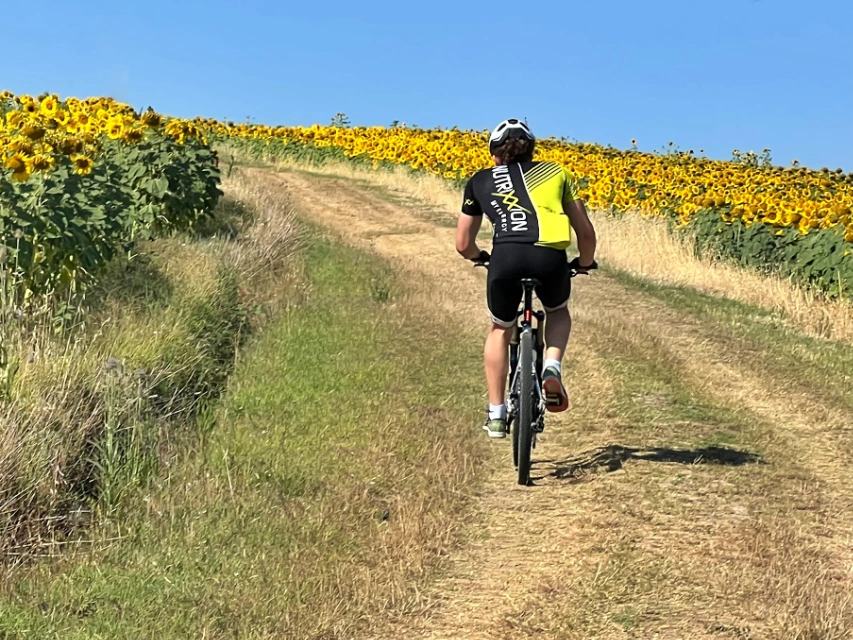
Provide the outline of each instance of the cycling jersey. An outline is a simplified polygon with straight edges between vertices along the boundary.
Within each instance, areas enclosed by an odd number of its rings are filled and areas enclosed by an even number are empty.
[[[534,244],[563,250],[571,244],[571,229],[568,216],[564,213],[563,201],[575,201],[578,197],[576,181],[561,166],[551,162],[524,162],[497,166],[479,171],[466,183],[462,212],[467,215],[476,216],[486,215],[494,227],[493,244],[514,242]]]

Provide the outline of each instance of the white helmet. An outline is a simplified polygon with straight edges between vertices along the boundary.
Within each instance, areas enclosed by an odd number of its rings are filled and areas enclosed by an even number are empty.
[[[489,139],[489,147],[491,154],[499,147],[505,143],[507,139],[514,138],[535,141],[535,137],[525,123],[517,119],[507,119],[498,124],[492,132]]]

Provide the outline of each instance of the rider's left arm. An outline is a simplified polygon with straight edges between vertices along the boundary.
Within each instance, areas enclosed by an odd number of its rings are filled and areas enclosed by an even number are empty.
[[[470,260],[476,258],[480,255],[480,249],[476,243],[476,237],[480,229],[482,221],[482,215],[477,216],[461,213],[457,222],[456,239],[456,248],[459,254],[463,257]]]

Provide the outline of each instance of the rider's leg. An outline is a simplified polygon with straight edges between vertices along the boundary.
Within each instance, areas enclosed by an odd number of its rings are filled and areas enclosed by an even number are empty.
[[[484,360],[490,405],[503,405],[505,398],[505,390],[509,366],[509,357],[508,350],[513,330],[512,326],[507,328],[493,323],[486,338],[484,353]]]
[[[546,407],[548,411],[555,412],[565,411],[569,405],[569,398],[562,381],[562,360],[569,338],[572,324],[570,314],[567,306],[562,306],[561,308],[546,310],[546,315],[544,333],[546,348],[543,366],[543,390],[545,394],[547,403]]]
[[[492,323],[484,345],[484,363],[490,402],[490,418],[496,418],[500,413],[502,418],[506,416],[504,404],[509,365],[509,345],[517,319],[517,311],[522,295],[522,289],[517,272],[519,268],[518,254],[521,246],[497,244],[493,249],[490,262],[487,286],[487,304]]]
[[[546,348],[545,359],[561,362],[567,346],[571,331],[572,325],[571,315],[567,306],[556,310],[546,311],[546,316],[544,334]]]
[[[542,252],[542,261],[548,269],[541,277],[542,285],[537,291],[546,314],[544,330],[544,338],[546,349],[544,356],[544,367],[556,369],[558,373],[561,372],[561,363],[570,337],[572,322],[568,306],[571,290],[571,276],[565,252],[549,251]]]

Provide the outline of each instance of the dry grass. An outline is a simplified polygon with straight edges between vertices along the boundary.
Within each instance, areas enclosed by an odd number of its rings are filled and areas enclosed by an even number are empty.
[[[633,504],[630,521],[619,527],[634,556],[630,564],[664,572],[643,585],[635,585],[634,616],[639,620],[663,614],[672,621],[696,616],[706,635],[723,632],[754,638],[847,638],[853,623],[851,556],[846,533],[851,527],[848,460],[849,436],[842,438],[838,428],[845,423],[837,408],[815,407],[808,396],[792,393],[780,400],[771,368],[756,376],[748,353],[727,348],[724,338],[710,334],[701,322],[689,322],[654,299],[632,299],[628,291],[611,282],[588,290],[591,313],[578,321],[589,326],[587,339],[617,367],[636,361],[621,374],[661,394],[652,411],[654,422],[646,437],[659,440],[707,437],[717,431],[762,452],[771,465],[739,468],[719,483],[719,474],[694,472],[678,485],[643,482],[640,495],[629,497],[635,490],[620,482],[620,503]],[[692,421],[667,425],[665,415],[677,407],[680,385],[697,401],[724,409],[724,414],[706,414],[710,431]],[[616,573],[616,584],[631,583],[632,570],[627,567]],[[634,415],[646,412],[632,403],[622,403]],[[661,603],[676,607],[674,611],[660,610]],[[633,424],[624,435],[638,431]],[[797,388],[797,380],[789,380],[790,387]],[[688,415],[698,413],[687,405]]]
[[[20,318],[6,313],[3,347],[18,367],[9,395],[0,412],[0,555],[14,564],[29,554],[50,552],[61,547],[80,526],[88,524],[95,509],[114,510],[126,491],[154,467],[174,436],[169,433],[185,422],[221,387],[241,331],[239,300],[232,295],[229,282],[236,277],[245,304],[273,305],[297,292],[298,268],[289,269],[298,239],[291,214],[278,203],[272,208],[255,185],[238,176],[224,185],[229,193],[215,220],[223,225],[202,236],[159,240],[137,247],[140,254],[129,263],[116,260],[70,329],[57,337],[52,329],[50,308],[45,308],[41,316]],[[135,447],[152,447],[135,461],[128,458],[128,441]],[[108,435],[124,442],[117,450],[104,450],[104,438]],[[252,209],[255,220],[237,214],[238,199]]]
[[[241,357],[212,429],[201,446],[179,449],[167,476],[152,485],[120,524],[129,536],[83,556],[58,559],[17,577],[34,599],[10,597],[0,608],[0,633],[25,629],[33,637],[44,637],[59,627],[86,635],[135,629],[140,637],[278,637],[311,638],[353,637],[390,609],[408,611],[422,606],[420,589],[468,524],[464,516],[486,449],[470,428],[480,388],[467,374],[479,357],[479,345],[446,343],[447,329],[410,302],[426,292],[412,289],[376,258],[314,235],[292,256],[288,191],[247,173],[237,176],[239,187],[226,186],[235,207],[240,201],[257,212],[244,238],[262,229],[250,261],[226,240],[207,247],[211,255],[239,268],[253,288],[242,295],[278,309]],[[299,286],[299,304],[255,288],[288,287],[292,274],[280,262],[299,260],[310,286]],[[75,617],[81,607],[92,613]]]
[[[696,257],[690,241],[670,233],[664,221],[630,214],[614,217],[602,212],[591,212],[598,235],[599,256],[605,263],[634,275],[662,283],[687,286],[710,294],[722,296],[784,314],[791,322],[808,335],[853,343],[853,305],[843,301],[835,301],[797,286],[787,279],[765,275],[721,261]],[[382,188],[396,196],[403,196],[435,208],[426,212],[426,219],[448,223],[456,220],[462,195],[445,180],[428,173],[414,173],[403,167],[387,170],[374,171],[352,164],[331,162],[321,165],[307,167],[310,171],[360,180]],[[270,159],[275,167],[287,169],[307,169],[304,165],[293,162]]]
[[[798,327],[809,335],[849,342],[853,342],[853,306],[846,302],[830,300],[816,293],[807,291],[780,277],[766,276],[722,261],[696,258],[690,241],[671,234],[663,221],[634,215],[625,215],[617,218],[600,213],[593,217],[599,239],[600,254],[608,264],[635,275],[662,283],[688,286],[704,292],[725,297],[784,314]]]
[[[420,207],[429,210],[434,208],[443,215],[443,219],[456,221],[456,213],[461,205],[461,196],[441,177],[425,172],[416,172],[402,166],[397,166],[376,171],[350,163],[329,161],[321,165],[307,165],[295,161],[270,158],[266,161],[277,169],[306,170],[322,174],[339,176],[346,179],[362,181],[382,188],[391,196],[404,196],[408,201],[416,200]]]
[[[222,243],[223,258],[238,271],[243,281],[252,281],[254,290],[268,294],[282,291],[282,278],[293,281],[296,286],[302,279],[299,270],[294,268],[295,256],[301,244],[301,233],[290,205],[286,199],[272,192],[264,182],[251,175],[241,172],[223,181],[223,188],[228,196],[228,204],[252,216],[252,223],[237,242]],[[288,294],[293,293],[293,288],[285,288]],[[273,287],[269,286],[274,280],[277,284]]]
[[[849,430],[844,430],[844,406],[816,407],[805,393],[780,393],[772,363],[758,373],[748,345],[735,349],[704,320],[676,311],[654,298],[602,275],[576,283],[573,306],[577,323],[568,358],[574,410],[549,422],[538,459],[539,488],[531,493],[514,487],[505,451],[478,504],[484,521],[465,550],[452,556],[450,571],[417,601],[397,605],[375,619],[365,637],[450,638],[720,638],[850,638],[852,623],[850,557]],[[333,229],[346,228],[351,242],[370,247],[416,275],[422,294],[413,300],[472,320],[482,311],[482,280],[452,254],[452,230],[415,222],[418,232],[393,235],[395,204],[379,201],[332,169],[328,178],[293,172],[283,179],[307,213]],[[608,443],[636,449],[640,454],[599,466]],[[714,446],[736,451],[716,459],[707,452]],[[416,215],[420,205],[413,197],[405,210]],[[408,177],[397,176],[396,189],[403,193]],[[785,373],[790,388],[797,389],[797,380]],[[663,449],[672,451],[656,458],[648,453]],[[770,464],[755,464],[754,451]],[[369,173],[353,173],[358,180],[369,180]]]
[[[14,564],[33,553],[48,553],[62,547],[77,526],[88,524],[95,506],[93,501],[104,486],[94,465],[98,457],[96,445],[108,418],[124,421],[123,429],[134,430],[145,417],[138,412],[133,400],[156,392],[167,379],[199,365],[205,354],[184,350],[181,363],[157,367],[160,356],[171,345],[180,344],[190,338],[182,314],[173,308],[151,315],[123,296],[106,295],[98,307],[85,315],[87,323],[71,327],[65,335],[54,336],[49,316],[25,320],[6,327],[8,353],[19,365],[11,397],[7,399],[0,414],[3,468],[12,470],[0,480],[4,516],[0,530],[0,556]],[[163,243],[155,248],[170,251],[181,266],[175,283],[185,304],[215,295],[215,280],[206,271],[208,255],[195,253],[192,248],[184,250],[175,243]],[[126,379],[123,363],[146,374]],[[123,379],[122,393],[116,394],[114,388],[119,376]],[[164,398],[165,404],[174,406],[175,398]]]
[[[421,591],[434,572],[437,564],[457,546],[468,525],[465,508],[480,471],[483,451],[461,430],[458,414],[425,408],[419,412],[393,416],[373,434],[378,444],[358,453],[381,467],[371,476],[353,476],[344,485],[312,498],[309,508],[302,517],[301,530],[296,536],[302,552],[287,558],[288,576],[281,586],[288,590],[305,590],[307,606],[290,608],[276,628],[281,637],[352,637],[379,626],[387,611],[405,612],[418,611],[425,605]],[[349,530],[347,549],[334,552],[312,535],[326,528]],[[410,431],[427,424],[435,431],[431,447],[414,440]],[[401,456],[401,452],[414,449],[421,452],[416,463]]]

